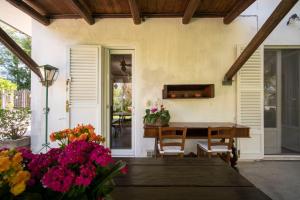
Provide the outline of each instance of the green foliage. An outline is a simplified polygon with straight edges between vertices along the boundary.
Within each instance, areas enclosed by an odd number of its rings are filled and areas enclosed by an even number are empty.
[[[9,93],[16,90],[17,89],[17,85],[8,80],[1,78],[0,79],[0,91]]]
[[[170,120],[170,115],[168,110],[162,110],[152,113],[151,113],[150,109],[146,109],[146,115],[144,117],[144,123],[150,125],[154,125],[158,123],[158,124],[163,125],[167,125]]]
[[[10,110],[0,109],[0,139],[11,139],[13,140],[21,138],[26,132],[30,122],[30,111],[27,109],[20,109]]]
[[[7,76],[7,79],[17,84],[17,86],[18,90],[23,89],[29,89],[30,91],[31,74],[30,69],[27,67],[13,54],[2,44],[0,42],[0,72],[6,72]],[[29,55],[31,54],[31,38],[28,36],[2,23],[0,23],[1,28],[3,28],[8,34],[11,38],[13,38],[16,43]]]
[[[129,112],[131,111],[130,108],[132,105],[132,92],[131,83],[115,83],[113,90],[113,104],[114,112],[119,112],[124,111]],[[116,86],[118,87],[115,87]]]

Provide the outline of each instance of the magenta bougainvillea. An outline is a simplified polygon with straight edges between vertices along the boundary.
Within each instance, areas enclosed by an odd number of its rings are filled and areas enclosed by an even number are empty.
[[[88,199],[97,199],[97,197],[106,196],[105,191],[110,191],[99,187],[99,184],[103,184],[103,188],[108,186],[102,181],[109,181],[115,175],[127,173],[127,169],[126,164],[122,161],[115,162],[112,158],[110,149],[106,148],[98,143],[83,140],[81,141],[76,141],[72,142],[63,148],[52,148],[47,153],[33,154],[30,150],[23,148],[18,150],[22,153],[24,163],[27,169],[31,174],[31,178],[28,182],[28,188],[44,188],[56,192],[56,196],[62,194],[68,198],[75,198],[88,195]]]

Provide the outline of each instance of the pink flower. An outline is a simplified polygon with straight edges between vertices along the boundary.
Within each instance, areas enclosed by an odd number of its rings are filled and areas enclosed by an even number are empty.
[[[27,159],[30,161],[27,166],[31,174],[31,179],[34,179],[29,181],[29,185],[32,186],[31,183],[35,183],[39,182],[40,178],[47,172],[48,168],[56,164],[57,164],[57,160],[62,151],[62,149],[58,148],[53,148],[45,154],[40,154],[32,155],[32,158],[29,152],[23,151],[22,152],[22,156],[24,153],[25,159]],[[30,159],[31,157],[31,161]]]
[[[29,148],[23,147],[19,147],[21,148],[17,148],[17,151],[21,152],[23,158],[23,162],[27,163],[26,164],[28,163],[36,157],[36,155],[32,153],[32,152]]]
[[[70,170],[64,167],[58,166],[54,167],[53,167],[50,169],[48,171],[43,177],[41,181],[43,183],[44,187],[52,189],[53,191],[62,192],[67,192],[72,187],[75,177],[74,173]]]
[[[88,189],[91,187],[95,187],[93,183],[96,177],[100,177],[111,170],[113,170],[114,162],[112,158],[110,149],[98,144],[94,142],[82,141],[74,141],[66,146],[65,148],[52,148],[45,154],[33,154],[29,149],[20,149],[24,158],[24,164],[31,174],[31,179],[27,182],[28,186],[34,186],[41,184],[46,188],[56,192],[65,193],[71,192],[71,193],[79,188],[87,187]],[[119,171],[124,174],[127,173],[129,167],[125,166]]]
[[[120,171],[122,174],[127,174],[128,172],[128,165],[127,165],[123,167]]]
[[[88,186],[92,181],[96,175],[96,170],[95,166],[91,163],[88,163],[88,164],[80,166],[80,175],[76,177],[75,181],[75,185],[82,186]]]
[[[158,109],[157,107],[153,107],[155,108],[151,108],[151,112],[154,113],[159,110]]]
[[[83,164],[88,161],[89,154],[93,149],[94,148],[93,144],[85,141],[75,141],[66,146],[66,147],[59,157],[58,160],[59,163],[65,166],[71,165],[74,164]]]
[[[109,165],[111,163],[113,163],[113,160],[111,156],[111,151],[107,148],[102,147],[104,146],[98,145],[97,145],[95,149],[91,152],[90,156],[90,160],[95,162],[97,164],[103,167],[105,167]]]

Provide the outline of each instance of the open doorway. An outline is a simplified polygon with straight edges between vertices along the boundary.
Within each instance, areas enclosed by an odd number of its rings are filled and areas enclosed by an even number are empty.
[[[300,103],[300,48],[298,49],[265,49],[264,56],[264,115],[265,137],[265,154],[275,154],[294,155],[300,154],[300,113],[299,115]]]
[[[112,150],[112,154],[115,156],[129,156],[133,155],[134,150],[133,145],[133,132],[134,134],[132,123],[133,125],[133,105],[132,96],[133,90],[132,83],[133,61],[133,50],[109,50],[106,57],[108,61],[107,64],[107,73],[108,75],[106,79],[106,93],[108,97],[106,103],[107,107],[105,115],[107,119],[106,124],[107,128],[106,129],[109,134],[107,136],[108,140],[108,144]]]

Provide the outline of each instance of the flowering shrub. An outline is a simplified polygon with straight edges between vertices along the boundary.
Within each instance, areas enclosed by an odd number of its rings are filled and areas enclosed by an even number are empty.
[[[26,170],[23,169],[23,164],[22,162],[23,158],[21,153],[15,150],[2,149],[1,151],[0,149],[0,198],[2,193],[4,197],[5,196],[11,196],[11,193],[14,197],[15,196],[19,195],[25,190],[27,181],[30,179],[30,173]]]
[[[0,109],[0,139],[3,140],[5,139],[14,140],[18,139],[24,136],[30,123],[30,111],[27,109],[16,109],[10,110]]]
[[[42,186],[51,190],[57,192],[57,198],[63,195],[66,199],[71,198],[77,198],[86,197],[89,199],[96,199],[100,196],[106,196],[111,190],[113,185],[111,183],[112,178],[117,175],[122,173],[126,173],[125,163],[121,161],[115,163],[112,158],[110,150],[94,142],[82,140],[83,141],[73,141],[64,148],[51,149],[48,153],[32,156],[25,152],[24,153],[29,155],[28,160],[32,160],[28,163],[28,167],[32,175],[32,179],[28,182],[33,186],[37,184],[42,184]],[[42,180],[39,183],[38,180]]]
[[[14,151],[17,158],[10,156],[8,160],[0,157],[0,190],[3,188],[2,183],[6,176],[2,174],[2,171],[11,173],[7,166],[15,166],[7,161],[13,163],[13,160],[19,164],[18,170],[13,174],[11,174],[13,182],[8,179],[5,183],[12,187],[11,192],[16,195],[23,192],[20,199],[59,199],[63,200],[72,199],[82,199],[97,200],[103,197],[107,197],[113,188],[113,177],[118,175],[127,173],[126,163],[122,161],[115,162],[112,158],[110,149],[106,148],[98,143],[104,139],[93,139],[94,130],[92,126],[78,126],[64,137],[69,143],[58,148],[51,148],[47,153],[33,154],[29,149],[23,148]],[[61,131],[52,134],[55,139],[60,140],[62,134],[70,131]],[[86,134],[88,138],[69,140],[69,134],[73,134],[76,138],[80,138],[80,135]],[[26,172],[26,176],[23,174],[18,175],[18,171]],[[0,191],[0,200],[4,197]],[[8,154],[7,150],[0,154]],[[21,183],[23,187],[15,185]],[[26,191],[24,191],[27,184]],[[19,177],[18,179],[14,177]]]
[[[91,125],[81,125],[77,124],[79,125],[73,129],[67,129],[60,131],[51,133],[50,135],[50,139],[52,142],[56,141],[60,142],[59,143],[62,147],[71,142],[83,140],[86,141],[93,141],[98,143],[102,143],[106,140],[100,135],[97,135],[95,132],[95,128]]]

